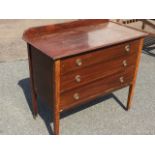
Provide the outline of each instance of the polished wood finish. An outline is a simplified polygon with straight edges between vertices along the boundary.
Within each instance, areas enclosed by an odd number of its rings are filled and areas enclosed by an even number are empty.
[[[41,97],[49,106],[51,108],[53,116],[54,134],[59,134],[59,128],[60,112],[85,103],[91,100],[124,87],[130,86],[127,107],[130,108],[135,85],[143,42],[143,38],[148,34],[140,32],[106,20],[101,19],[99,20],[79,20],[66,23],[32,28],[24,32],[23,38],[28,44],[28,48],[30,72],[32,94],[34,114],[36,115],[38,110],[37,103],[37,96]]]
[[[133,54],[133,53],[137,53],[138,45],[139,40],[133,40],[135,41],[131,41],[121,44],[109,47],[100,49],[94,51],[88,52],[85,54],[81,54],[71,57],[62,59],[61,64],[61,74],[63,75],[74,70],[80,69],[87,66],[99,63],[108,61],[125,56],[129,56]],[[82,64],[81,66],[77,65],[77,60],[81,60]],[[130,52],[127,52],[125,48],[128,46],[130,46]]]
[[[54,63],[54,74],[53,72],[54,78],[54,82],[53,80],[54,88],[53,86],[54,94],[54,134],[59,134],[59,127],[60,111],[60,60],[56,60]]]
[[[135,66],[134,76],[131,85],[130,83],[129,92],[127,104],[127,109],[129,110],[131,108],[131,104],[134,93],[134,92],[136,81],[137,76],[138,72],[139,62],[140,64],[141,53],[143,45],[144,39],[143,38],[139,40],[139,47],[137,51],[137,56],[138,54],[137,59]]]
[[[133,77],[134,66],[131,66],[124,72],[118,70],[117,72],[104,78],[99,79],[87,84],[72,90],[61,93],[61,111],[68,109],[76,105],[81,103],[82,104],[85,102],[95,98],[106,94],[112,91],[116,90],[125,86],[129,85]],[[76,94],[80,95],[78,99],[74,98],[75,93]],[[123,78],[123,81],[120,81],[120,78]]]
[[[56,33],[61,32],[61,33],[67,30],[68,32],[68,29],[72,29],[77,28],[82,26],[86,26],[95,25],[106,23],[110,20],[106,19],[97,19],[91,20],[87,19],[85,20],[76,20],[69,22],[71,21],[63,23],[62,23],[51,25],[42,26],[31,28],[30,28],[24,32],[23,37],[27,42],[31,42],[33,38],[34,38],[38,37],[37,38],[42,36],[51,34],[52,33]]]
[[[123,71],[128,67],[135,64],[137,56],[138,44],[136,44],[140,41],[138,40],[131,42],[127,44],[127,43],[104,49],[103,49],[93,52],[90,53],[72,57],[61,61],[61,92],[63,92],[72,88],[81,86],[82,85],[98,79],[112,74],[118,71],[118,70],[122,70]],[[127,46],[130,45],[130,52],[125,51],[125,47]],[[77,60],[81,60],[82,65],[78,66],[76,63]],[[77,78],[78,76],[79,80]]]
[[[135,64],[137,56],[137,54],[134,54],[134,55],[126,57],[122,57],[117,59],[110,60],[106,62],[101,62],[103,63],[96,64],[82,68],[78,70],[75,70],[69,73],[62,76],[61,77],[61,92],[63,92],[73,88],[78,87],[96,80],[113,74],[119,71],[124,71],[130,66]],[[79,82],[77,78],[77,77],[79,77]]]
[[[34,29],[34,28],[28,30],[24,33],[23,38],[26,41],[53,59],[58,59],[83,53],[100,48],[101,48],[128,41],[132,40],[137,39],[146,35],[146,33],[140,32],[130,28],[124,27],[116,23],[110,22],[105,22],[105,20],[86,20],[85,23],[82,19],[83,22],[79,22],[78,26],[74,28],[72,24],[72,22],[66,26],[64,26],[69,28],[63,28],[63,24],[62,24],[58,26],[57,25],[53,26],[47,26]],[[57,31],[55,32],[51,31],[52,27],[62,27],[60,28],[64,30],[62,31]],[[88,22],[88,25],[84,24]]]

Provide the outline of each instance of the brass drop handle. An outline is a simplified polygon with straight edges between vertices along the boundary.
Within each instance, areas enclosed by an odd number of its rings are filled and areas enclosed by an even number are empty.
[[[125,46],[125,50],[128,54],[130,51],[130,45],[129,44]]]
[[[73,96],[73,97],[75,100],[79,100],[80,98],[79,94],[77,93],[76,92]]]
[[[124,77],[120,77],[120,82],[123,83],[124,83]]]
[[[81,80],[81,76],[80,75],[76,75],[75,78],[76,82],[80,82]]]
[[[126,60],[123,61],[123,66],[126,67],[128,65]]]
[[[76,62],[77,66],[82,66],[82,60],[81,59],[77,59]]]

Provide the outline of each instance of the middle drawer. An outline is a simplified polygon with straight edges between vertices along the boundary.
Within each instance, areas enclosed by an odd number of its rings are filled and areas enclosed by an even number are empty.
[[[61,93],[62,93],[69,90],[80,86],[105,77],[115,73],[119,71],[123,72],[129,67],[132,65],[134,65],[136,61],[136,53],[133,54],[133,55],[121,57],[121,58],[111,60],[111,61],[99,63],[93,64],[89,66],[76,70],[73,71],[67,74],[61,76]]]

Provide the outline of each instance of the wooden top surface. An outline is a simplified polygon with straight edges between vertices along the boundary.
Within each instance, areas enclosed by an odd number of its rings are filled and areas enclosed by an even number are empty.
[[[139,31],[111,22],[110,21],[101,19],[103,20],[80,20],[73,22],[68,22],[68,23],[52,25],[39,27],[35,28],[31,28],[24,32],[23,37],[24,40],[55,60],[56,59],[58,59],[74,55],[96,49],[113,45],[127,41],[143,37],[145,37],[147,34],[143,32]]]

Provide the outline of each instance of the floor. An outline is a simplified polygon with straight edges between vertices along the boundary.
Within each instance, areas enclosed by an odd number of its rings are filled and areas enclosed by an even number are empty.
[[[31,99],[29,83],[29,77],[27,56],[25,43],[21,39],[22,33],[25,28],[32,26],[65,21],[63,20],[0,20],[0,48],[1,46],[0,55],[0,101],[0,134],[5,135],[22,135],[49,135],[53,134],[51,118],[50,112],[44,103],[39,100],[39,116],[33,120],[31,104]],[[125,110],[128,88],[121,89],[121,90],[92,102],[86,105],[65,113],[62,113],[60,123],[61,134],[66,135],[70,134],[72,135],[87,134],[91,135],[132,134],[155,134],[155,69],[155,56],[144,52],[142,55],[135,93],[132,107],[130,111]]]

